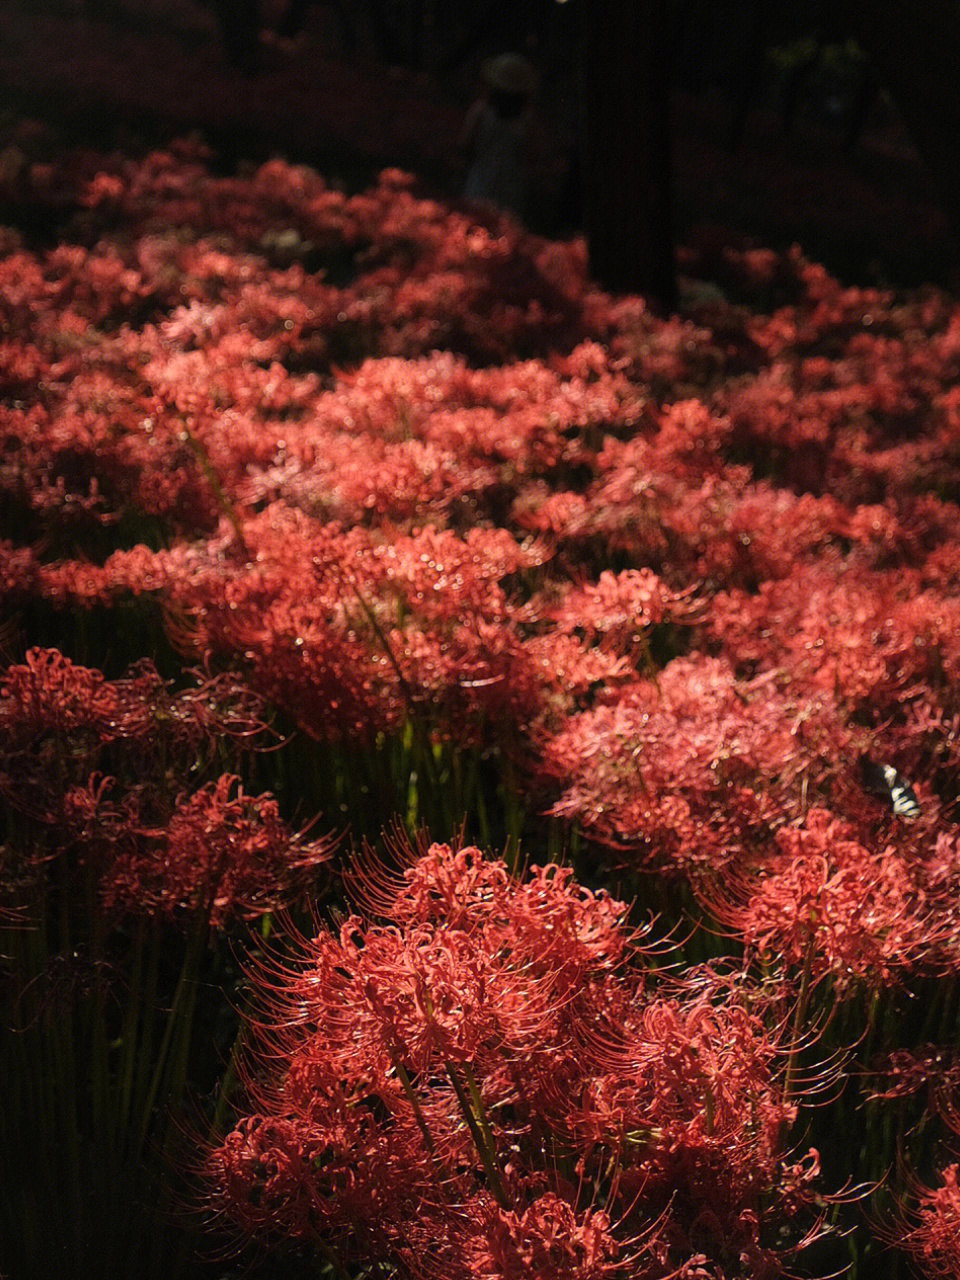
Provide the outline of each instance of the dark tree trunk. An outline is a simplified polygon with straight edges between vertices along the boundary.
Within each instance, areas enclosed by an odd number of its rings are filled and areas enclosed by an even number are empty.
[[[671,111],[673,44],[669,0],[592,0],[577,6],[580,11],[579,42],[582,124],[582,201],[593,275],[608,289],[642,293],[666,311],[676,305],[676,285],[671,185]]]
[[[215,0],[213,5],[217,18],[224,50],[231,65],[245,75],[253,74],[257,68],[259,51],[258,36],[260,25],[260,0]]]
[[[956,244],[960,238],[960,95],[957,88],[957,69],[960,64],[960,7],[955,0],[923,0],[922,4],[906,6],[896,0],[874,0],[865,14],[858,5],[848,5],[851,26],[863,48],[874,59],[881,79],[892,96],[940,197],[941,205],[954,233],[954,272],[957,268]]]

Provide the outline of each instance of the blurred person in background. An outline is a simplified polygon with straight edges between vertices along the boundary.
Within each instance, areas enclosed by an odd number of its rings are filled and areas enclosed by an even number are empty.
[[[484,62],[482,69],[483,92],[468,110],[460,138],[460,149],[468,168],[462,194],[469,199],[487,202],[525,219],[528,215],[533,159],[532,104],[537,85],[537,74],[531,63],[520,54],[506,53]]]

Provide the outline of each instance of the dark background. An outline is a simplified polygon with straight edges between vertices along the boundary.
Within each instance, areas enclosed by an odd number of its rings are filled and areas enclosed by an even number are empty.
[[[415,171],[426,190],[455,199],[463,178],[456,140],[484,58],[509,50],[522,51],[539,70],[537,194],[531,229],[556,236],[588,229],[597,273],[610,288],[642,289],[672,304],[670,244],[692,244],[708,264],[712,242],[738,240],[780,248],[795,242],[843,278],[871,284],[956,283],[951,228],[954,207],[949,57],[960,38],[960,5],[935,3],[906,30],[893,7],[882,4],[778,6],[698,0],[516,0],[348,0],[292,6],[278,0],[9,0],[0,7],[0,68],[7,105],[0,118],[0,219],[17,222],[28,241],[59,238],[70,210],[33,208],[8,196],[21,167],[71,143],[134,154],[196,132],[213,148],[215,166],[227,170],[277,154],[313,165],[351,190],[361,187],[384,165]]]

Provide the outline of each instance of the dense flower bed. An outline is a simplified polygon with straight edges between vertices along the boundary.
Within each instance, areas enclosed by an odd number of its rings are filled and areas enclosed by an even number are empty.
[[[0,232],[0,591],[4,601],[1,788],[10,814],[2,852],[4,1070],[13,1101],[0,1126],[6,1148],[63,1129],[62,1155],[31,1160],[0,1221],[0,1261],[14,1277],[83,1268],[104,1242],[89,1224],[112,1212],[113,1276],[142,1244],[146,1203],[199,1202],[211,1224],[286,1264],[411,1275],[745,1280],[868,1265],[894,1236],[931,1276],[950,1275],[958,1253],[954,1128],[960,951],[960,569],[960,307],[932,287],[907,296],[843,286],[801,254],[710,248],[724,291],[685,287],[686,309],[667,321],[590,283],[582,244],[538,240],[504,217],[448,210],[395,170],[359,196],[332,190],[315,172],[274,161],[246,176],[214,177],[194,144],[135,160],[70,153],[7,178],[12,201],[48,182],[76,208],[76,237],[42,251]],[[180,1233],[156,1230],[151,1274],[170,1274]],[[408,835],[381,843],[394,820]]]

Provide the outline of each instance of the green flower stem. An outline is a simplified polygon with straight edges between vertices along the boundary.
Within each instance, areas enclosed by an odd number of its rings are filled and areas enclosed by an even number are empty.
[[[488,1149],[496,1159],[496,1146],[494,1137],[482,1099],[481,1091],[474,1072],[469,1062],[463,1062],[463,1070],[470,1096],[473,1109]]]
[[[159,1018],[159,981],[161,942],[160,930],[155,922],[151,922],[145,979],[138,1012],[141,1020],[139,1039],[135,1035],[128,1048],[135,1060],[135,1076],[126,1116],[126,1129],[133,1136],[133,1110],[142,1115],[144,1111],[144,1100],[149,1089],[151,1066],[154,1060],[154,1044]]]
[[[136,1032],[142,1009],[144,973],[145,925],[142,919],[137,922],[133,945],[130,980],[120,1039],[119,1096],[118,1121],[122,1131],[126,1132],[130,1116],[136,1065],[138,1056],[136,1049]]]
[[[790,1049],[784,1081],[783,1096],[785,1103],[790,1101],[792,1083],[794,1078],[798,1053],[798,1042],[810,999],[812,965],[816,941],[815,931],[811,930],[804,959],[804,964],[799,995],[792,1024]]]
[[[181,1076],[189,1043],[197,994],[199,969],[206,942],[208,922],[204,913],[197,911],[194,927],[188,940],[183,962],[154,1066],[152,1077],[144,1101],[135,1154],[139,1156],[144,1149],[164,1082],[168,1086],[165,1091],[171,1101],[178,1100],[176,1088]]]
[[[448,1061],[444,1064],[446,1072],[456,1095],[460,1108],[486,1172],[490,1189],[500,1207],[510,1211],[512,1205],[504,1187],[495,1148],[492,1141],[488,1142],[480,1122],[471,1105],[471,1101],[453,1063]]]
[[[393,1062],[398,1077],[413,1111],[417,1123],[424,1138],[425,1143],[440,1177],[441,1183],[450,1179],[443,1165],[412,1082],[404,1064],[398,1057],[394,1057]]]
[[[227,1112],[230,1106],[230,1097],[238,1076],[238,1070],[240,1059],[246,1040],[246,1019],[241,1020],[224,1073],[219,1085],[214,1113],[211,1122],[211,1130],[214,1135],[222,1134]]]
[[[185,418],[180,414],[183,437],[196,458],[202,472],[213,490],[218,505],[230,524],[239,547],[245,551],[246,545],[235,507],[225,491],[207,450],[203,444],[187,425]]]

